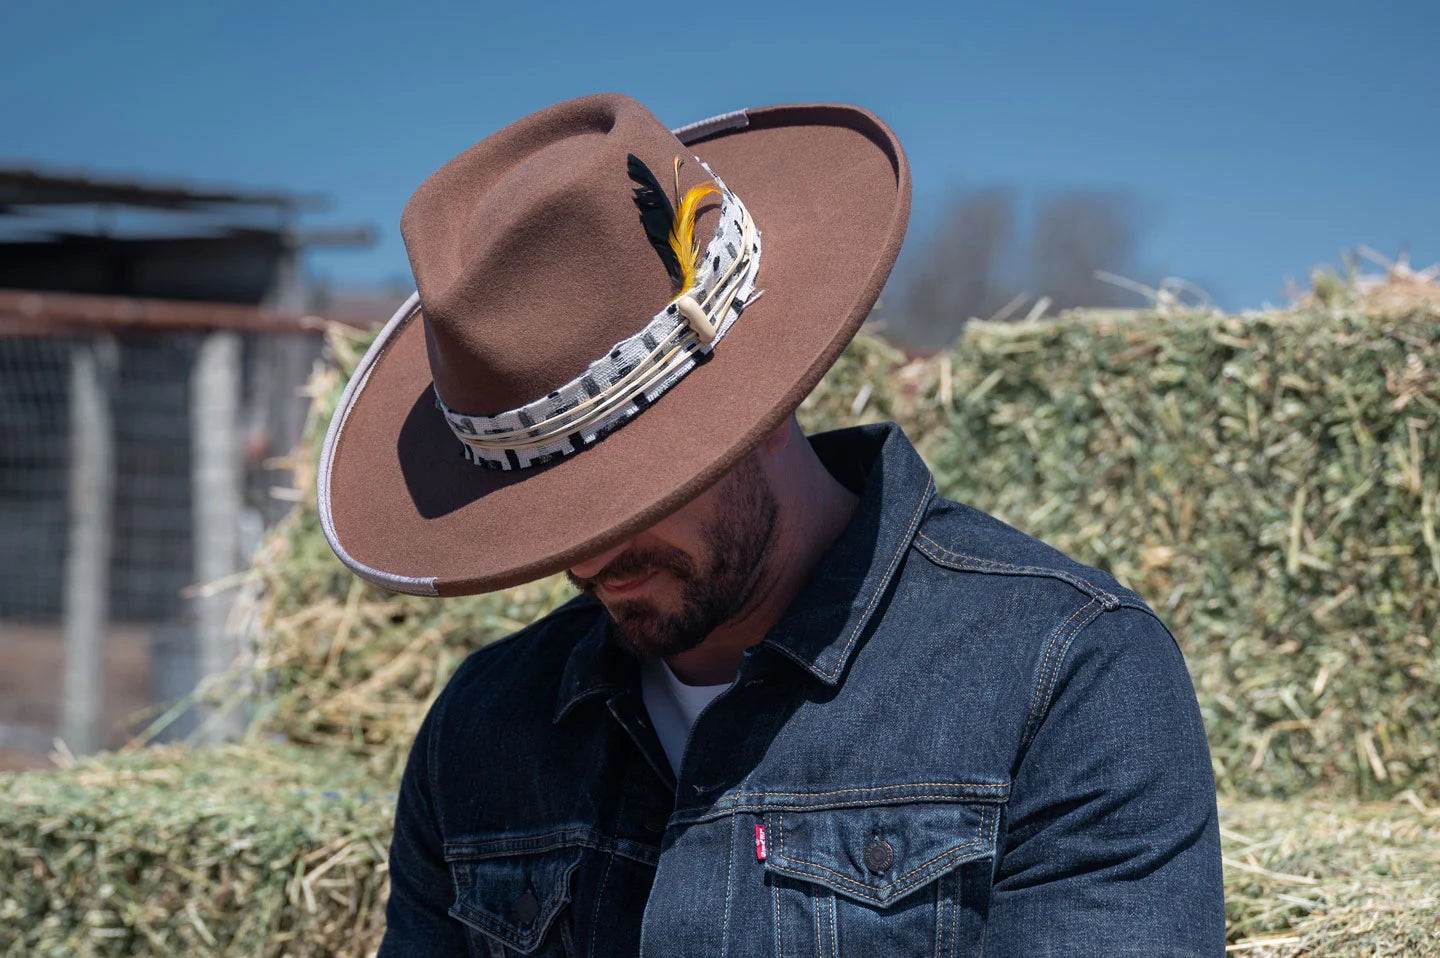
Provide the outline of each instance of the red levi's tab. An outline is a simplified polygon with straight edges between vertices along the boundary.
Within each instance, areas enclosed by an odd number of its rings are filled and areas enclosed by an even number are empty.
[[[764,824],[757,824],[755,827],[755,849],[757,861],[765,861],[767,857],[766,832]]]

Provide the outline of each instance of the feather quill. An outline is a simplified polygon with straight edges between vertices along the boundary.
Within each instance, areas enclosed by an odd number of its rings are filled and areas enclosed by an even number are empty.
[[[672,244],[671,237],[676,221],[675,212],[666,193],[653,173],[644,162],[632,154],[627,154],[628,175],[637,185],[634,189],[634,200],[640,212],[640,217],[648,239],[655,248],[674,283],[678,285],[683,281],[682,261]]]
[[[678,292],[682,294],[689,292],[695,283],[700,253],[694,235],[694,225],[699,204],[708,194],[719,194],[719,189],[712,184],[703,183],[691,188],[680,201],[669,236],[669,244],[680,267],[681,273]]]

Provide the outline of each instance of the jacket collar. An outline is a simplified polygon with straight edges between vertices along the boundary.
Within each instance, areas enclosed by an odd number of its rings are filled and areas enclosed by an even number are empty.
[[[595,605],[592,625],[576,644],[570,655],[561,678],[553,721],[559,723],[577,703],[593,696],[613,693],[638,686],[638,662],[609,639],[611,620],[600,601],[582,596],[577,600]]]
[[[786,657],[829,686],[837,684],[866,627],[878,609],[934,493],[933,476],[898,425],[888,422],[830,431],[808,437],[818,457],[835,478],[860,497],[849,523],[819,562],[805,587],[760,644]],[[557,723],[583,698],[634,687],[639,673],[635,660],[609,639],[610,619],[597,601],[595,621],[573,649],[561,680],[555,718]]]
[[[933,476],[899,426],[889,422],[832,431],[810,437],[814,450],[829,472],[860,497],[849,523],[816,567],[809,582],[761,643],[788,657],[828,685],[836,685],[867,624],[871,621],[912,540],[934,493]]]

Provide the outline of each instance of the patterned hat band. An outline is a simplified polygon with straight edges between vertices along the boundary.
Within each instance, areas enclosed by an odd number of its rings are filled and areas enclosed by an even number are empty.
[[[621,341],[580,376],[538,400],[493,416],[468,416],[450,409],[436,390],[437,405],[472,463],[486,468],[509,470],[537,466],[587,447],[639,414],[697,365],[705,361],[748,304],[759,295],[754,289],[761,256],[760,234],[751,216],[737,197],[702,163],[721,193],[720,221],[706,250],[694,284],[666,306],[639,333]]]

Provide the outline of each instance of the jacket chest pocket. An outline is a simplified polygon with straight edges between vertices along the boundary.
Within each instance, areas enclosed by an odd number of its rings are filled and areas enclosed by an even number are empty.
[[[587,851],[584,845],[559,843],[544,836],[446,844],[445,855],[455,888],[455,901],[449,913],[469,928],[471,954],[485,958],[511,958],[516,955],[566,958],[575,955],[571,908],[571,879]]]
[[[774,910],[775,952],[787,958],[863,955],[933,955],[949,957],[976,953],[987,900],[1000,805],[991,801],[948,801],[856,806],[841,808],[775,812],[763,816],[769,842],[765,866]]]

